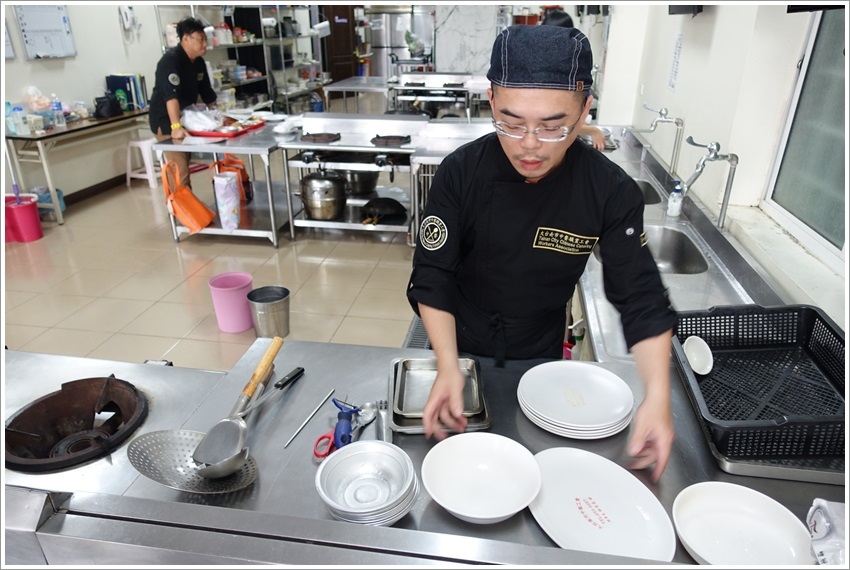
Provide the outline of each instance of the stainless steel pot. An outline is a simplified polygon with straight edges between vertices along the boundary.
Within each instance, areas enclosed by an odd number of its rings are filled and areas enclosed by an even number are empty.
[[[347,179],[335,170],[320,170],[301,178],[301,199],[308,218],[316,220],[336,220],[342,216],[346,203],[346,192],[348,185]]]
[[[362,195],[371,193],[375,191],[380,171],[368,171],[340,170],[339,173],[347,180],[349,185],[348,192],[351,195]]]

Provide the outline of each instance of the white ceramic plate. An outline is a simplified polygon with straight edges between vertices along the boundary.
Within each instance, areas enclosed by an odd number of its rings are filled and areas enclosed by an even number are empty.
[[[524,403],[539,416],[557,425],[579,428],[604,428],[615,424],[630,414],[634,404],[634,396],[627,383],[614,373],[595,364],[565,360],[544,363],[528,370],[521,378],[517,390]]]
[[[627,470],[601,456],[579,449],[561,447],[543,450],[534,456],[541,470],[542,482],[540,491],[529,507],[537,522],[553,541],[562,548],[670,562],[675,554],[676,539],[672,523],[664,508],[648,488]]]
[[[282,114],[275,114],[273,113],[262,117],[265,121],[270,122],[279,122],[287,119],[290,115]],[[257,116],[257,113],[254,115]]]
[[[692,485],[681,491],[674,501],[672,512],[677,534],[685,548],[698,563],[704,564],[740,566],[745,565],[773,566],[778,565],[814,565],[816,562],[811,553],[811,536],[805,524],[780,503],[761,493],[744,486],[722,482],[704,482]]]
[[[553,422],[540,415],[527,404],[518,393],[518,402],[521,409],[529,420],[542,425],[547,425],[562,431],[581,433],[593,433],[606,432],[612,429],[621,428],[629,423],[632,417],[631,413],[627,415],[623,418],[611,424],[590,427],[573,425]]]
[[[631,423],[631,415],[626,417],[623,421],[608,428],[596,430],[573,430],[554,425],[539,418],[521,404],[520,406],[523,412],[530,421],[542,429],[559,436],[584,440],[599,439],[612,436],[624,430]]]
[[[270,111],[253,111],[250,116],[253,117],[261,119],[267,120],[267,118],[273,115],[274,115],[274,113]]]

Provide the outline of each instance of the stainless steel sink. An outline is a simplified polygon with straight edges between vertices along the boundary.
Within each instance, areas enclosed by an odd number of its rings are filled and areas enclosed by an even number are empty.
[[[638,185],[644,197],[645,204],[649,205],[653,204],[657,204],[661,202],[661,198],[660,196],[654,187],[649,181],[642,179],[634,179]]]
[[[649,246],[661,273],[695,274],[702,273],[708,270],[708,263],[696,245],[685,233],[669,227],[652,225],[646,225],[645,230]]]
[[[693,241],[682,231],[669,227],[649,224],[644,227],[649,247],[661,274],[697,274],[706,272],[709,267],[707,261]],[[600,246],[596,246],[593,253],[599,261],[601,261]]]

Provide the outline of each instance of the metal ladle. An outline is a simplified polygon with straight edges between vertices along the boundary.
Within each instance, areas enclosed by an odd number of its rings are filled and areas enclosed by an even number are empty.
[[[208,478],[221,478],[236,472],[245,462],[248,456],[248,448],[244,445],[247,438],[247,424],[242,416],[238,415],[247,405],[260,382],[265,377],[273,363],[273,361],[283,344],[282,337],[274,337],[266,352],[239,397],[230,415],[216,423],[207,433],[194,450],[192,457],[199,465],[198,472],[201,476]]]

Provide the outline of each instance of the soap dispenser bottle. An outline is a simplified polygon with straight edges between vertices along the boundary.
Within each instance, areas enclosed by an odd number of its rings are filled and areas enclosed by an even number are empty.
[[[675,186],[671,194],[669,195],[667,209],[667,215],[671,217],[676,217],[680,215],[682,207],[683,197],[681,183],[680,181],[675,181]]]

